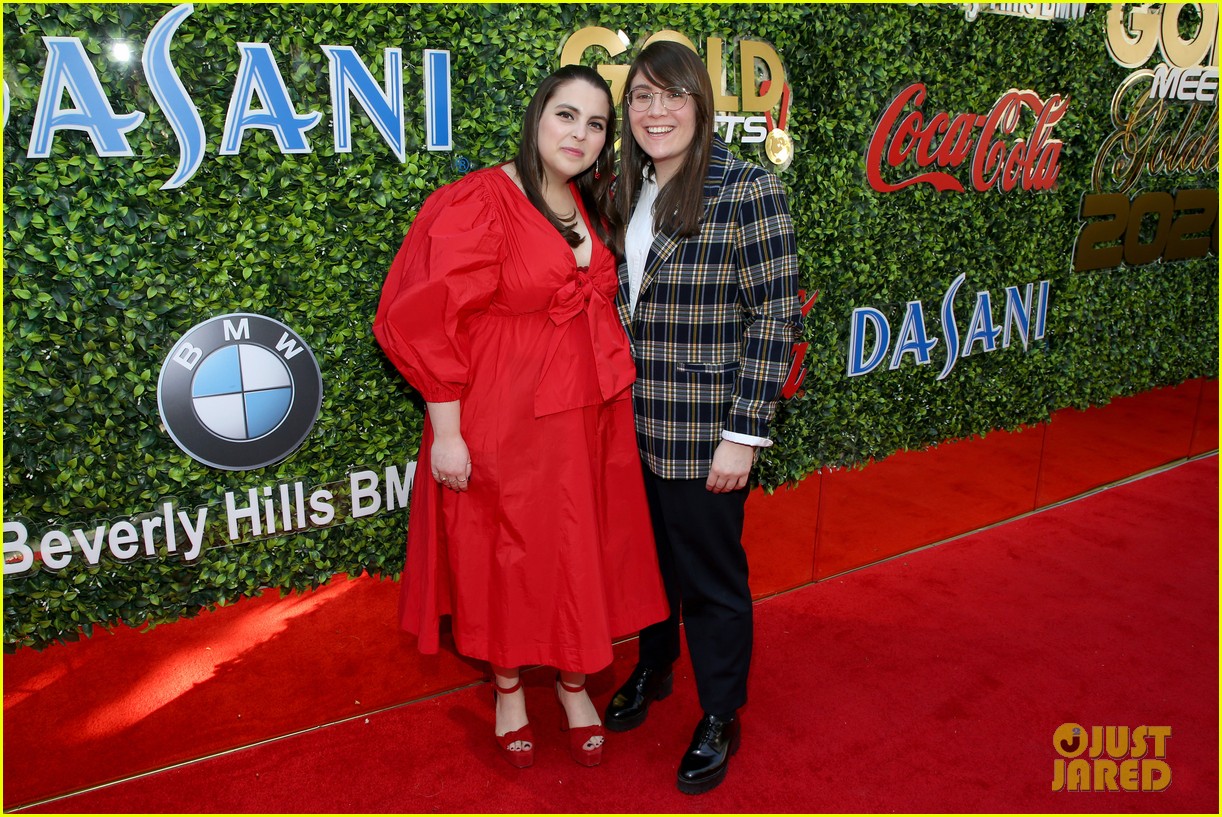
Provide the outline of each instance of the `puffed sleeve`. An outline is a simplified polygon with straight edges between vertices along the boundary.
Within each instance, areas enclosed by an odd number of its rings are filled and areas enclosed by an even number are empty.
[[[459,399],[467,380],[470,357],[468,330],[470,318],[488,307],[498,283],[504,249],[503,233],[497,214],[480,180],[469,177],[435,191],[423,205],[400,248],[384,283],[372,332],[400,373],[428,402],[446,402]]]

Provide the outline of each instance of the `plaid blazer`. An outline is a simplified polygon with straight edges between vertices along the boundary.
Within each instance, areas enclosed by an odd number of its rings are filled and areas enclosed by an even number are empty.
[[[654,238],[647,260],[635,313],[629,316],[627,263],[620,261],[618,309],[632,342],[638,376],[633,389],[638,442],[645,464],[660,477],[674,479],[706,479],[723,430],[765,438],[791,362],[800,321],[796,243],[784,190],[776,176],[732,156],[721,139],[715,137],[704,189],[705,215],[698,235],[686,238],[661,233]]]

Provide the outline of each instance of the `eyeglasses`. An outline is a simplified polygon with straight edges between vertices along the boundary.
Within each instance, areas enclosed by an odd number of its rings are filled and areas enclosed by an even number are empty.
[[[677,87],[671,87],[658,92],[650,92],[638,89],[630,92],[627,97],[628,104],[631,109],[640,112],[648,111],[652,106],[654,96],[658,97],[664,109],[670,111],[676,111],[683,108],[687,103],[690,92],[683,88]]]

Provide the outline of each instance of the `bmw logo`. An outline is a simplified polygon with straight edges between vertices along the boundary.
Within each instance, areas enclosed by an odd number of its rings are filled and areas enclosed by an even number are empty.
[[[274,464],[291,455],[305,440],[317,419],[322,399],[322,377],[312,350],[293,330],[278,321],[257,314],[235,313],[214,317],[191,328],[172,348],[162,365],[158,385],[158,405],[163,424],[179,448],[201,463],[224,470],[251,470]]]

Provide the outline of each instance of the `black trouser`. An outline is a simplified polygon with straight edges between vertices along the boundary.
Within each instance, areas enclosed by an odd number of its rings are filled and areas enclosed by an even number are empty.
[[[639,644],[641,665],[661,669],[668,667],[679,657],[679,622],[682,615],[700,703],[707,714],[729,716],[746,702],[746,689],[753,642],[752,600],[748,582],[748,564],[741,541],[747,489],[720,494],[707,491],[704,480],[674,480],[657,477],[645,466],[645,485],[656,539],[660,570],[670,606],[670,618],[641,630]]]

